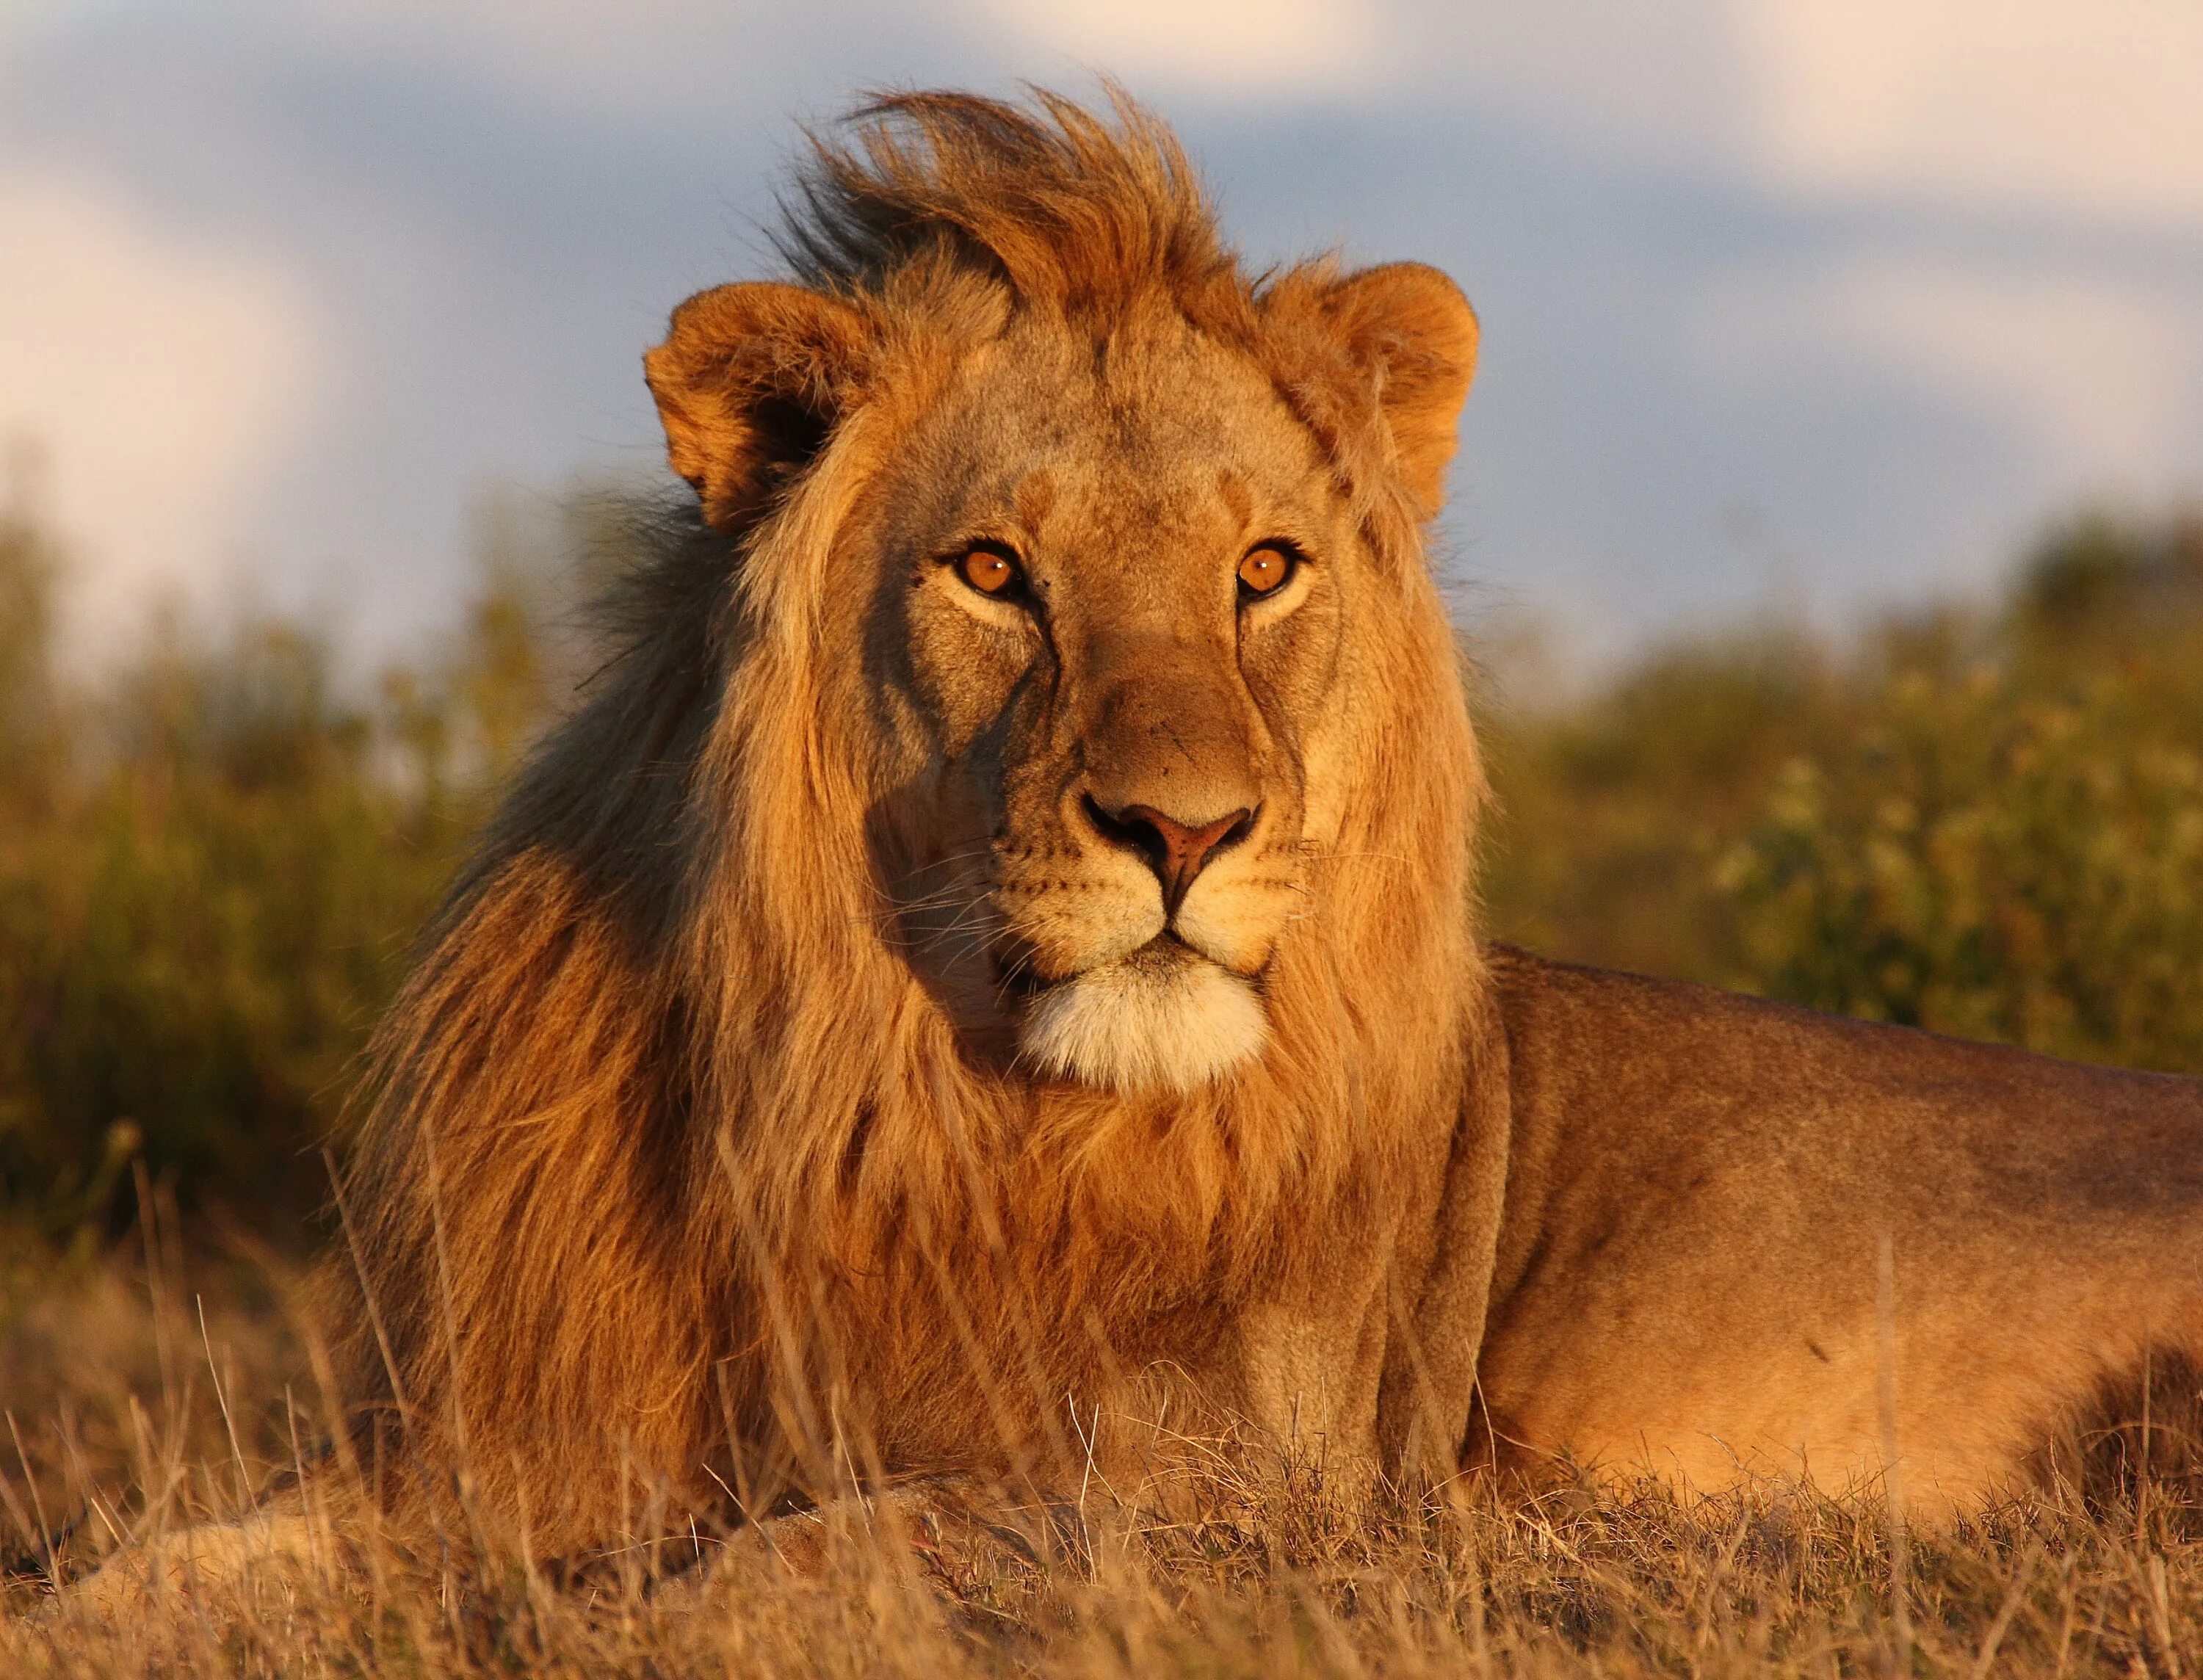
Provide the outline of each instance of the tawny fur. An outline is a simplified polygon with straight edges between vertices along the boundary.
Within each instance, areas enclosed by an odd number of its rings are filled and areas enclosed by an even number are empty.
[[[1428,1269],[1435,1205],[1463,1107],[1480,972],[1468,930],[1472,834],[1483,786],[1453,650],[1369,373],[1324,314],[1328,265],[1250,281],[1222,248],[1176,144],[1129,107],[1118,130],[1060,103],[1044,123],[978,101],[926,97],[895,102],[864,161],[828,151],[793,243],[805,278],[864,312],[877,350],[868,398],[838,415],[823,450],[760,504],[726,491],[723,533],[700,531],[634,583],[636,637],[592,701],[536,756],[381,1033],[379,1088],[346,1189],[361,1300],[357,1377],[403,1410],[422,1502],[458,1482],[551,1553],[603,1537],[647,1482],[721,1509],[719,1482],[818,1480],[820,1445],[844,1429],[888,1469],[1003,1466],[1066,1440],[1067,1406],[1105,1408],[1160,1362],[1227,1409],[1244,1406],[1239,1318],[1255,1304],[1320,1317],[1343,1272],[1380,1350],[1387,1246],[1401,1229],[1408,1271]],[[867,845],[880,742],[860,674],[871,596],[845,580],[879,568],[864,501],[942,375],[1014,306],[1069,342],[1101,343],[1161,312],[1256,368],[1328,454],[1334,496],[1389,604],[1361,629],[1308,908],[1288,925],[1262,976],[1263,1045],[1226,1078],[1132,1095],[977,1061],[907,960]]]
[[[627,589],[627,648],[585,707],[544,745],[495,823],[378,1040],[376,1088],[344,1194],[357,1384],[381,1401],[386,1501],[399,1520],[488,1524],[554,1555],[660,1520],[883,1475],[977,1470],[1046,1482],[1091,1449],[1106,1469],[1137,1447],[1113,1421],[1155,1403],[1232,1416],[1264,1447],[1316,1452],[1344,1476],[1578,1460],[1709,1486],[1769,1473],[1851,1483],[1882,1467],[1872,1255],[1895,1247],[1899,1450],[1920,1455],[1916,1498],[1949,1512],[2008,1483],[2058,1416],[2154,1346],[2195,1349],[2203,1237],[2203,1103],[2194,1083],[2095,1073],[1479,949],[1470,862],[1485,790],[1455,643],[1422,552],[1475,348],[1474,319],[1442,276],[1316,263],[1251,278],[1222,245],[1183,156],[1152,118],[924,95],[877,109],[854,151],[823,148],[786,242],[792,277],[692,299],[648,363],[676,464],[703,511]],[[1243,810],[1249,834],[1171,911],[1114,817],[1162,798],[1189,828]],[[958,591],[951,540],[1020,544],[1040,599],[1028,611]],[[1285,522],[1311,556],[1290,599],[1232,605],[1237,548]],[[1109,1013],[1107,967],[1143,951],[1198,977]],[[1231,995],[1249,1006],[1224,1025],[1184,1001]]]

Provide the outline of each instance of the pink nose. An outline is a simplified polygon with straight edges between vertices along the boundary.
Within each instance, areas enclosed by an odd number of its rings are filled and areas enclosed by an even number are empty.
[[[1090,817],[1105,837],[1142,852],[1161,884],[1166,917],[1174,917],[1194,881],[1214,857],[1243,838],[1253,827],[1255,812],[1243,808],[1198,826],[1187,825],[1146,804],[1129,804],[1107,811],[1090,796],[1085,802]]]

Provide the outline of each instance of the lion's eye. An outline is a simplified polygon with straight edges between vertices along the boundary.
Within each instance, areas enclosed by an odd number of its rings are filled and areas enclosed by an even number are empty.
[[[1298,558],[1290,548],[1279,544],[1265,544],[1249,551],[1237,568],[1237,577],[1243,598],[1261,597],[1273,593],[1291,576]]]
[[[983,594],[1001,598],[1017,593],[1024,582],[1024,572],[1013,556],[1005,550],[989,545],[973,547],[956,562],[957,573],[968,586]]]

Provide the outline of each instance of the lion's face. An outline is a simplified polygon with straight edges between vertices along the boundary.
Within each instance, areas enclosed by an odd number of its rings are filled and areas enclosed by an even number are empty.
[[[1231,1074],[1270,1040],[1281,952],[1324,911],[1308,871],[1383,775],[1369,761],[1420,758],[1364,726],[1379,691],[1447,681],[1403,627],[1438,617],[1434,601],[1380,563],[1368,534],[1373,505],[1434,510],[1475,353],[1476,322],[1457,289],[1437,271],[1403,263],[1340,278],[1322,268],[1296,271],[1212,332],[1162,290],[1102,313],[1013,308],[992,280],[851,300],[771,282],[728,286],[688,301],[647,363],[676,468],[699,489],[707,520],[732,533],[774,518],[791,531],[831,504],[791,595],[771,568],[756,582],[812,636],[834,699],[809,700],[824,735],[806,753],[838,758],[853,739],[875,892],[899,954],[983,1058],[1116,1091],[1192,1090]],[[824,442],[855,415],[860,441],[806,479]]]
[[[1267,1034],[1262,980],[1282,931],[1305,904],[1304,852],[1322,822],[1326,700],[1338,676],[1344,605],[1367,562],[1316,443],[1252,365],[1168,316],[1096,345],[1056,331],[1015,329],[965,359],[899,456],[877,504],[883,547],[871,653],[880,705],[904,755],[902,783],[889,812],[904,934],[925,965],[962,981],[962,1006],[1013,1031],[1024,1061],[1045,1073],[1123,1088],[1197,1087],[1260,1050]]]

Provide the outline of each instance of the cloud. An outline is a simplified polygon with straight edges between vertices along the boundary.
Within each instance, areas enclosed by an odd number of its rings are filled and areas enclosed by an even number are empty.
[[[30,441],[48,460],[51,517],[80,553],[79,620],[86,627],[112,628],[162,586],[201,582],[238,559],[261,480],[305,419],[322,357],[321,336],[309,301],[280,267],[230,249],[203,245],[156,226],[124,200],[83,180],[17,171],[0,174],[0,270],[7,274],[8,307],[0,312],[0,438]]]
[[[1351,0],[979,0],[981,13],[1019,43],[1127,78],[1222,93],[1351,91],[1372,81],[1385,58],[1379,7]]]
[[[1725,0],[1670,0],[1661,5],[1616,5],[1603,0],[1387,0],[1389,71],[1403,89],[1441,105],[1504,117],[1509,127],[1575,153],[1716,173],[1731,167],[1745,127],[1746,67],[1737,50],[1736,27]]]
[[[1885,376],[1931,382],[1985,414],[1999,416],[2028,439],[2041,469],[2080,490],[2125,484],[2159,488],[2191,463],[2193,396],[2203,374],[2196,315],[2136,287],[2076,276],[1985,271],[1946,261],[1884,257],[1846,266],[1820,286],[1822,321],[1883,365]]]
[[[1696,388],[1692,412],[1714,416],[1704,482],[1767,517],[1819,602],[1846,612],[1917,596],[1923,588],[1981,587],[1997,576],[2016,538],[2050,512],[2106,498],[2144,507],[2194,495],[2203,483],[2203,295],[2151,276],[2067,265],[1984,261],[1979,254],[1899,245],[1728,262],[1679,301],[1678,364]]]
[[[236,17],[249,17],[263,35],[291,38],[301,55],[437,71],[472,86],[589,121],[716,133],[744,116],[774,122],[818,99],[837,110],[853,88],[909,80],[950,83],[990,82],[1007,69],[992,50],[1000,28],[974,27],[981,0],[836,0],[800,6],[707,0],[217,0]]]
[[[832,61],[848,68],[933,61],[935,79],[989,81],[1014,64],[1059,80],[1071,66],[1090,67],[1147,85],[1224,94],[1345,91],[1366,85],[1385,65],[1385,27],[1395,9],[1362,0],[952,0],[930,6],[898,6],[883,0],[847,0],[826,10],[724,6],[703,0],[635,0],[617,8],[576,0],[478,0],[461,7],[431,0],[317,0],[313,9],[332,35],[363,47],[424,52],[606,110],[624,110],[676,91],[685,98],[765,94],[793,64]]]
[[[1763,162],[1781,181],[1817,191],[1883,193],[2192,226],[2203,219],[2203,6],[2160,0],[1740,0],[1734,10],[1738,46],[1747,65]]]

